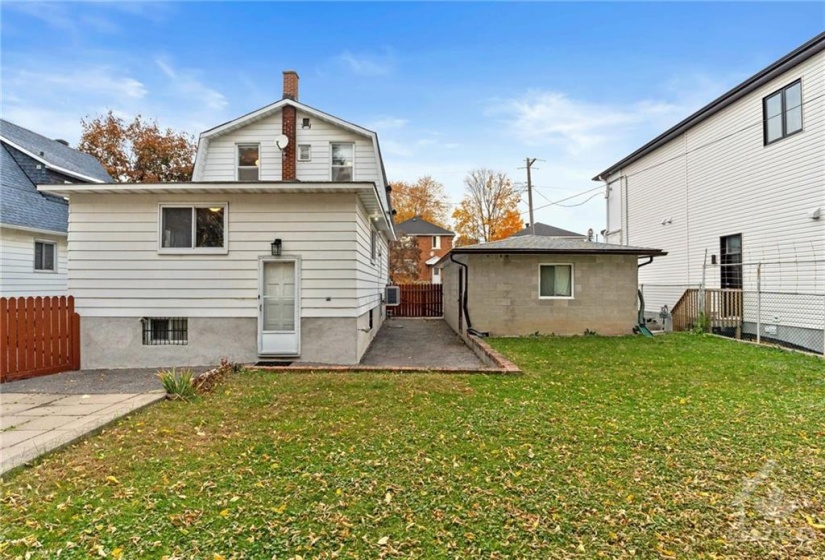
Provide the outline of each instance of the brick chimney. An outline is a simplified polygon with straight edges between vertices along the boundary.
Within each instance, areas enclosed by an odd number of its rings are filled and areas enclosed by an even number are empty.
[[[294,106],[288,105],[283,108],[282,115],[282,132],[288,139],[287,147],[284,149],[282,163],[282,180],[287,181],[296,179],[297,139],[297,112]],[[283,72],[283,98],[298,101],[298,88],[299,78],[297,72],[289,70]]]
[[[291,70],[283,71],[283,98],[287,98],[298,101],[299,79],[297,72]]]

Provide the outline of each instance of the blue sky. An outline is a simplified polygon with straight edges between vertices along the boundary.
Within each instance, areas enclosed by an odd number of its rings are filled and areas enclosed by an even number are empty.
[[[453,203],[460,200],[467,171],[483,166],[507,172],[514,181],[525,181],[524,157],[540,158],[533,175],[537,208],[598,186],[590,178],[717,96],[825,29],[823,3],[355,3],[189,2],[110,3],[4,2],[1,6],[2,113],[5,118],[51,137],[78,141],[81,118],[112,111],[129,118],[139,113],[192,135],[281,98],[281,70],[294,69],[301,75],[300,99],[307,104],[378,131],[390,180],[412,180],[428,173],[443,183]],[[536,211],[536,220],[580,231],[604,228],[604,199],[587,194],[567,201],[575,207],[550,206]]]

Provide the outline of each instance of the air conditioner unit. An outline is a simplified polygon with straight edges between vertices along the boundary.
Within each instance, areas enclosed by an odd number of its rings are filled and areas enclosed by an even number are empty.
[[[397,286],[387,286],[385,289],[385,305],[390,306],[398,306],[401,301],[400,292],[400,288]]]

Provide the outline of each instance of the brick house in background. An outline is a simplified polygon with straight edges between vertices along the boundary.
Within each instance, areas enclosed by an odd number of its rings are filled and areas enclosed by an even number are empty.
[[[399,238],[408,237],[413,237],[420,251],[420,257],[418,265],[419,274],[418,281],[436,284],[441,284],[440,270],[433,267],[438,260],[452,249],[455,233],[425,220],[419,216],[417,216],[395,225],[395,229],[398,233]]]

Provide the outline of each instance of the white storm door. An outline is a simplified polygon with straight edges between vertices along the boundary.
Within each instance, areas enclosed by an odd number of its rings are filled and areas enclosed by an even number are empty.
[[[297,261],[291,260],[279,260],[277,261],[261,261],[261,278],[259,324],[259,354],[263,356],[297,356],[300,352],[300,331],[299,304],[300,300]]]

